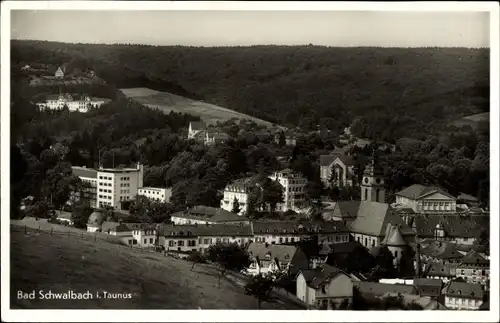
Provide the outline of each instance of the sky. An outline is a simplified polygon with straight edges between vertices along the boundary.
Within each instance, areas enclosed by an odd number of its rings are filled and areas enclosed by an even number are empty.
[[[431,46],[446,47],[489,47],[489,12],[422,12],[408,11],[404,12],[372,11],[174,11],[136,11],[16,10],[11,12],[11,39],[45,40],[78,43],[120,43],[164,45],[208,46],[287,45],[302,45],[309,44],[331,46],[344,46],[419,47]]]

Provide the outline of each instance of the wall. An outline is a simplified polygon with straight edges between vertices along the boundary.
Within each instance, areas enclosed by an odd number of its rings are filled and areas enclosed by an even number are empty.
[[[481,300],[462,298],[445,296],[445,306],[451,309],[466,310],[476,310],[482,305],[483,301]]]
[[[269,234],[255,234],[254,237],[256,242],[266,243],[266,242],[270,244],[284,244],[298,242],[302,240],[305,236],[302,236],[290,234],[275,235]]]
[[[487,266],[483,268],[457,268],[456,273],[457,277],[463,278],[469,283],[478,283],[484,285],[486,284],[490,277],[490,270]]]
[[[248,196],[249,194],[239,191],[225,190],[223,199],[221,201],[220,207],[225,210],[231,212],[232,212],[234,199],[235,197],[238,201],[240,210],[241,211],[237,214],[241,215],[245,214],[247,209]]]
[[[355,241],[359,241],[362,245],[369,249],[370,248],[373,246],[379,246],[381,241],[382,240],[378,237],[375,237],[361,234],[353,233],[352,234],[353,236]],[[366,242],[365,244],[365,240],[366,238]]]
[[[316,304],[318,300],[328,299],[328,309],[331,309],[331,304],[333,301],[336,305],[336,307],[346,299],[352,304],[353,290],[353,285],[352,280],[348,276],[343,274],[339,274],[328,283],[326,287],[326,293],[323,293],[322,287],[318,288],[315,292]]]
[[[147,197],[149,199],[159,202],[165,203],[169,201],[171,197],[167,194],[167,190],[164,188],[145,187],[147,188],[139,188],[137,193],[138,195]]]

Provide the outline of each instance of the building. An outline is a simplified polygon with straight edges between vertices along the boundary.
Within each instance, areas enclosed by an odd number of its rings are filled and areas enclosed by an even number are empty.
[[[321,179],[323,183],[326,187],[330,187],[332,185],[339,187],[353,186],[355,177],[354,172],[355,160],[351,156],[341,155],[336,154],[334,155],[320,155],[320,173]]]
[[[253,176],[236,180],[229,184],[225,186],[223,198],[221,201],[221,208],[227,211],[232,212],[234,207],[234,202],[237,201],[241,212],[237,213],[241,215],[247,213],[248,198],[252,190],[256,187],[257,181],[257,176]]]
[[[79,177],[83,181],[89,182],[96,190],[96,195],[95,202],[90,202],[99,208],[108,206],[121,211],[121,201],[131,201],[138,194],[138,188],[143,186],[143,166],[139,162],[135,168],[103,168],[95,169],[73,166],[72,169],[74,175]]]
[[[302,174],[295,172],[290,169],[285,169],[275,173],[268,178],[275,181],[279,183],[283,187],[283,191],[284,203],[279,203],[276,207],[278,212],[279,211],[285,212],[289,210],[299,211],[305,208],[305,192],[307,180]]]
[[[74,97],[68,94],[61,94],[59,95],[48,95],[46,102],[37,103],[37,105],[40,109],[59,110],[64,109],[62,108],[67,107],[69,111],[74,112],[79,112],[84,113],[88,112],[90,108],[97,108],[106,103],[110,101],[109,99],[93,98],[87,96],[83,96],[78,99],[74,99]]]
[[[379,203],[384,203],[385,201],[384,174],[383,169],[378,166],[376,156],[374,155],[371,163],[366,166],[363,175],[361,186],[361,201],[369,201]]]
[[[265,274],[271,272],[280,272],[295,276],[299,270],[308,269],[308,259],[301,249],[295,246],[287,245],[280,245],[264,243],[258,243],[254,242],[249,244],[247,251],[250,257],[251,262],[246,272],[248,275],[256,275],[260,273]]]
[[[193,225],[163,225],[163,233],[160,238],[160,244],[165,247],[165,250],[180,253],[188,253],[194,251],[204,252],[212,245],[219,243],[236,243],[243,247],[251,242],[253,237],[250,225],[205,224],[195,224]]]
[[[118,237],[121,242],[126,245],[133,246],[147,247],[151,248],[157,245],[158,235],[158,230],[161,230],[161,224],[133,223],[123,223],[104,221],[99,231],[110,235]]]
[[[178,225],[197,224],[224,224],[239,225],[241,224],[250,225],[250,220],[247,218],[225,210],[220,208],[216,208],[205,206],[196,206],[186,211],[183,211],[175,213],[171,215],[171,220],[174,224]]]
[[[205,137],[204,144],[207,145],[222,144],[227,142],[230,138],[228,134],[221,132],[220,132],[208,130],[205,133]]]
[[[414,285],[416,289],[418,294],[421,296],[426,296],[434,298],[438,298],[441,294],[441,292],[443,285],[442,280],[438,279],[419,278],[415,278],[413,281],[413,285]]]
[[[438,187],[415,184],[401,191],[396,193],[396,204],[400,207],[405,207],[410,208],[417,213],[453,213],[457,211],[456,204],[457,199],[444,190]]]
[[[353,282],[354,286],[358,291],[362,295],[366,297],[382,297],[388,293],[392,293],[404,295],[404,294],[413,295],[417,295],[417,291],[415,286],[411,285],[401,284],[388,284],[375,282],[361,281]]]
[[[408,221],[417,233],[420,238],[436,240],[466,245],[472,245],[481,237],[481,233],[484,231],[489,234],[489,215],[480,215],[472,216],[457,214],[416,214]]]
[[[356,218],[359,208],[361,201],[338,201],[336,202],[329,203],[329,205],[322,210],[322,216],[323,220],[328,221],[341,221],[349,227]]]
[[[90,232],[96,232],[101,230],[101,226],[105,219],[104,215],[99,211],[95,210],[90,216],[87,222],[87,231]]]
[[[461,310],[478,310],[483,303],[484,292],[480,284],[472,284],[455,281],[450,281],[445,286],[442,291],[445,301],[445,306],[450,309]]]
[[[310,236],[308,228],[298,224],[296,221],[284,221],[262,220],[252,221],[254,239],[258,243],[277,244],[291,244],[296,243]]]
[[[88,184],[89,187],[85,189],[82,196],[77,192],[72,192],[70,199],[74,201],[83,201],[87,203],[91,208],[96,208],[97,204],[97,171],[93,169],[89,168],[76,166],[72,166],[72,174],[80,178],[83,182]]]
[[[206,126],[203,122],[197,121],[191,121],[189,125],[188,134],[188,139],[196,139],[200,137],[199,134],[202,134],[201,138],[203,142],[205,138]]]
[[[166,188],[144,187],[139,187],[138,190],[137,194],[140,196],[144,196],[156,202],[164,203],[168,203],[170,200],[172,193],[172,189],[170,188]]]
[[[296,295],[298,299],[310,306],[320,309],[326,309],[330,310],[345,306],[346,309],[352,304],[353,292],[353,283],[351,277],[337,268],[326,265],[323,265],[314,269],[300,271],[296,279]]]
[[[274,142],[279,145],[281,144],[281,140],[283,140],[283,143],[287,146],[296,146],[297,144],[297,136],[293,133],[288,131],[286,132],[280,131],[275,134],[274,138]]]
[[[64,78],[65,73],[63,72],[64,68],[63,66],[59,66],[56,71],[54,75],[57,79],[61,79]]]
[[[465,193],[460,193],[458,197],[457,198],[457,202],[459,202],[463,203],[469,207],[479,207],[480,203],[480,201],[475,197]]]
[[[456,276],[465,280],[466,282],[474,284],[477,283],[483,285],[488,285],[490,278],[490,265],[489,261],[473,250],[472,250],[459,260],[460,262],[456,269]]]
[[[421,248],[420,253],[421,254],[420,258],[423,264],[424,269],[427,264],[435,263],[450,264],[458,264],[464,256],[457,248],[457,244],[438,241],[432,241],[431,243]]]
[[[446,283],[456,278],[456,270],[457,264],[432,263],[431,263],[423,269],[422,274],[423,278],[434,279],[439,280]]]

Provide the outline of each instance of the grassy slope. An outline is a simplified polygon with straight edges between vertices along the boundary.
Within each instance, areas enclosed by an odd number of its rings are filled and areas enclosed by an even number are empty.
[[[232,118],[236,118],[252,120],[259,124],[267,126],[272,126],[272,123],[237,112],[232,110],[207,103],[194,100],[166,92],[161,92],[146,88],[129,88],[120,90],[124,93],[124,95],[137,101],[147,106],[158,108],[166,113],[168,113],[172,111],[186,113],[197,116],[200,116],[202,120],[209,124],[214,124],[218,121],[224,121]]]
[[[206,309],[257,309],[257,303],[254,298],[244,295],[243,289],[223,280],[219,290],[215,271],[211,268],[199,265],[192,272],[190,262],[167,258],[155,253],[140,253],[118,245],[81,240],[70,237],[44,234],[26,234],[13,229],[11,236],[11,308],[42,308],[46,309],[55,308],[144,309]],[[66,291],[70,289],[77,291],[106,291],[124,293],[130,292],[134,295],[131,300],[40,300],[15,300],[17,290],[29,291],[42,289],[46,291],[50,289],[54,292]],[[263,304],[264,308],[277,309],[284,309],[280,303]]]

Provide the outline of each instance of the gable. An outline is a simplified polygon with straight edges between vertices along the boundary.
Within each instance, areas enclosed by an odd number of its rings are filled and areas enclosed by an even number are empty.
[[[420,200],[452,200],[453,198],[442,193],[438,192],[433,192],[435,193],[429,193],[431,194],[421,196]]]

